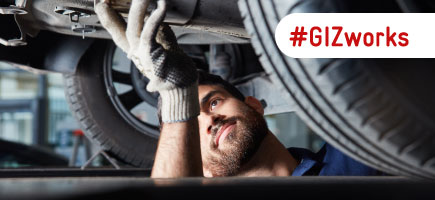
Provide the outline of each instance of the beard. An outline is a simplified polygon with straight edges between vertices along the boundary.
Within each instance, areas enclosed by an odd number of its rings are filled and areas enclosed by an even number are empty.
[[[238,116],[219,121],[212,131],[213,135],[213,139],[211,140],[210,147],[211,152],[208,156],[205,166],[209,169],[213,176],[235,176],[240,170],[241,166],[248,162],[257,151],[260,145],[267,133],[268,129],[266,122],[261,114],[257,112],[252,108],[245,104],[242,109],[242,116]],[[231,123],[236,122],[237,124],[225,139],[225,144],[220,144],[221,148],[220,150],[214,142],[217,134],[216,134],[220,127],[221,127],[227,123]]]

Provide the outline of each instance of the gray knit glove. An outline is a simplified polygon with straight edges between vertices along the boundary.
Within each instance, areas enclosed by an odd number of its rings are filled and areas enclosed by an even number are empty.
[[[95,10],[103,27],[110,33],[114,41],[128,56],[135,64],[139,71],[150,80],[147,86],[147,90],[151,92],[159,91],[162,101],[162,109],[161,107],[162,121],[165,123],[169,123],[186,121],[199,115],[199,111],[197,73],[194,63],[179,47],[174,34],[168,25],[161,25],[166,13],[166,0],[158,0],[156,8],[148,17],[146,11],[150,0],[133,0],[130,9],[128,19],[128,26],[120,16],[104,2],[99,3],[95,6]]]

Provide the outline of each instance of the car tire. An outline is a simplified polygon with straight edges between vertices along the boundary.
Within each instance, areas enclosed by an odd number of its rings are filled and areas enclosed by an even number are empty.
[[[107,87],[107,79],[104,67],[113,54],[114,44],[108,41],[98,40],[90,47],[82,58],[75,73],[76,74],[64,75],[65,94],[71,110],[74,116],[79,122],[87,137],[113,156],[119,160],[137,167],[147,168],[151,168],[154,160],[158,138],[158,128],[154,127],[149,127],[141,130],[131,125],[125,117],[114,104],[113,100],[111,96],[114,91]]]
[[[428,59],[300,59],[288,57],[281,53],[274,40],[275,29],[280,19],[291,13],[302,12],[353,12],[351,4],[355,1],[295,0],[282,1],[278,0],[239,0],[239,8],[244,19],[245,27],[252,38],[251,42],[264,68],[281,92],[283,98],[296,107],[296,111],[313,130],[328,142],[353,158],[363,163],[388,173],[415,177],[430,178],[435,178],[435,108],[434,104],[435,100],[434,89],[435,61]],[[378,11],[384,9],[378,7],[375,0],[364,3]],[[372,8],[357,8],[368,12]],[[388,7],[387,12],[398,5]]]

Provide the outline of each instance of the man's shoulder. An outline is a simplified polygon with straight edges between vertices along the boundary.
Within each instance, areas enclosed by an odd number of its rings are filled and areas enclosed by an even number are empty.
[[[357,176],[371,176],[382,175],[383,173],[364,164],[348,156],[332,146],[333,145],[325,144],[324,147],[326,151],[324,155],[323,162],[324,166],[318,175],[336,175]]]
[[[365,165],[361,163],[346,155],[340,151],[329,144],[325,143],[321,149],[317,153],[313,153],[313,152],[307,149],[299,148],[288,148],[289,153],[296,159],[301,163],[297,166],[293,173],[294,176],[308,175],[331,176],[368,176],[383,175],[383,173]]]
[[[299,164],[294,170],[292,174],[292,176],[296,176],[315,175],[319,175],[319,173],[322,167],[322,152],[323,146],[322,148],[318,153],[314,153],[308,149],[291,147],[287,149],[290,154],[299,162]]]

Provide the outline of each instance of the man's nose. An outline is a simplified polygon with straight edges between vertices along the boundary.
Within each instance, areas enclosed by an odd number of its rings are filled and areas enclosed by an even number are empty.
[[[207,133],[210,134],[214,126],[215,127],[219,122],[220,121],[225,117],[223,115],[215,114],[211,115],[209,117],[210,120],[209,125],[207,129]]]

